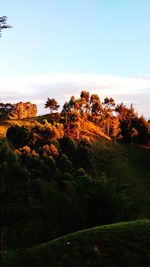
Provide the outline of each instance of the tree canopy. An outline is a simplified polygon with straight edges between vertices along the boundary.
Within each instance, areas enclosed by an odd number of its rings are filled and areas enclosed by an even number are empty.
[[[50,99],[51,98],[48,98],[45,104],[45,108],[49,108],[50,109],[50,113],[52,113],[52,111],[57,110],[60,106],[54,98]]]
[[[1,37],[1,32],[3,29],[7,29],[12,27],[8,25],[7,22],[7,17],[6,16],[2,16],[1,18],[0,16],[0,35]]]

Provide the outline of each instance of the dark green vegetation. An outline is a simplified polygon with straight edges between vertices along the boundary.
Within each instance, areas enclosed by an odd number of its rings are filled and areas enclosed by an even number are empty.
[[[33,248],[19,251],[14,257],[10,257],[6,265],[8,267],[46,267],[79,267],[89,266],[94,267],[98,266],[107,267],[105,266],[114,267],[148,267],[150,260],[150,220],[143,220],[141,221],[136,221],[125,223],[120,223],[97,227],[73,233],[61,238],[56,239]]]
[[[91,144],[82,142],[78,143],[67,137],[63,137],[52,147],[54,151],[53,156],[47,156],[45,150],[41,151],[41,156],[37,156],[36,152],[30,151],[28,145],[21,150],[17,149],[17,154],[6,141],[2,143],[0,149],[1,153],[0,176],[2,185],[0,195],[2,201],[1,204],[1,230],[4,238],[3,243],[4,250],[10,251],[21,248],[33,246],[53,239],[77,230],[114,222],[141,218],[150,217],[150,211],[149,206],[150,202],[149,195],[150,189],[149,168],[150,164],[149,149],[134,146],[113,144],[107,141],[100,143],[96,142]],[[57,145],[58,151],[53,148]],[[27,133],[23,131],[25,138]]]
[[[88,92],[82,91],[80,99],[71,98],[69,102],[66,102],[61,113],[51,113],[59,107],[55,99],[48,99],[46,107],[50,108],[50,115],[19,120],[1,119],[1,130],[6,132],[5,137],[1,133],[0,152],[0,242],[2,255],[6,262],[8,255],[18,250],[33,247],[70,233],[99,225],[111,224],[121,221],[128,221],[150,217],[150,151],[148,143],[149,139],[149,123],[142,117],[138,117],[132,106],[128,109],[122,104],[115,107],[114,100],[106,98],[102,105],[98,96],[94,95],[89,96]],[[1,105],[3,111],[7,105]],[[69,265],[77,264],[76,261]]]

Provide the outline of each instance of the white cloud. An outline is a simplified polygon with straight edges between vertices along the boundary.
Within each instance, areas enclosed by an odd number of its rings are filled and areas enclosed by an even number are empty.
[[[108,75],[90,74],[43,74],[39,75],[35,75],[15,77],[10,79],[0,79],[0,102],[4,102],[8,101],[12,102],[25,101],[31,101],[37,103],[39,110],[39,114],[44,112],[43,104],[48,97],[54,97],[62,104],[72,95],[79,96],[81,90],[87,90],[91,93],[95,93],[99,94],[102,99],[107,96],[112,96],[120,102],[131,103],[135,104],[138,108],[139,113],[143,113],[147,116],[150,116],[149,111],[148,105],[150,101],[150,76],[140,77],[124,77]]]

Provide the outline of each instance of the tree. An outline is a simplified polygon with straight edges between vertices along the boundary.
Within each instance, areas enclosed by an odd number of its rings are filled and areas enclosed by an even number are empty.
[[[107,133],[109,137],[110,134],[110,126],[113,119],[113,112],[115,109],[114,110],[115,104],[114,100],[115,99],[106,97],[104,100],[103,104],[104,106],[103,114],[104,112],[104,114],[107,127]]]
[[[90,103],[91,105],[97,102],[100,102],[101,104],[99,96],[96,94],[92,94],[90,98]]]
[[[65,119],[67,125],[68,119],[68,113],[71,112],[71,108],[69,103],[67,102],[65,102],[63,106],[62,113],[63,114],[65,114]]]
[[[116,112],[120,121],[122,121],[126,119],[127,108],[123,103],[122,101],[122,103],[117,105],[115,109]]]
[[[148,122],[146,120],[142,114],[139,118],[137,116],[133,121],[133,127],[138,131],[138,135],[134,135],[135,138],[134,138],[136,142],[142,143],[146,143],[150,141],[150,126]]]
[[[111,121],[111,126],[110,124],[111,129],[110,127],[110,133],[111,137],[113,137],[116,144],[116,139],[119,134],[121,130],[120,127],[120,123],[118,117],[113,117]]]
[[[12,110],[10,118],[19,119],[25,118],[36,117],[37,113],[37,108],[36,104],[32,104],[31,102],[20,102],[15,104],[14,105],[14,110]]]
[[[90,93],[87,91],[82,91],[80,95],[81,101],[80,99],[81,105],[81,110],[86,112],[86,115],[90,110]]]
[[[60,106],[54,98],[50,99],[51,98],[48,98],[45,104],[45,108],[49,108],[50,110],[50,114],[52,114],[52,111],[57,110],[58,110],[58,109]]]
[[[138,136],[138,129],[136,129],[135,122],[136,121],[138,120],[138,116],[134,109],[132,103],[128,109],[122,102],[119,106],[118,104],[115,110],[118,114],[118,117],[120,122],[121,134],[125,142],[133,143],[133,139]]]
[[[69,103],[69,105],[71,109],[71,111],[74,110],[75,106],[75,104],[76,100],[74,96],[71,96]]]
[[[93,103],[91,107],[92,115],[93,115],[97,116],[101,114],[102,110],[102,107],[100,102],[97,102]]]
[[[108,112],[113,111],[113,108],[115,105],[114,99],[112,97],[110,98],[106,97],[104,100],[103,105],[110,111]]]
[[[90,99],[91,109],[92,115],[95,116],[101,115],[102,110],[102,106],[99,96],[96,94],[92,94]]]
[[[138,136],[139,134],[139,133],[136,129],[132,127],[130,132],[131,140],[132,145],[133,143],[134,137]]]
[[[82,91],[80,95],[81,98],[84,98],[88,103],[89,101],[90,95],[88,91]]]
[[[1,35],[1,30],[11,28],[11,26],[7,25],[7,17],[6,16],[2,16],[1,18],[0,16],[0,37]]]
[[[28,212],[29,206],[29,191],[30,185],[29,180],[29,176],[28,172],[21,167],[18,158],[16,154],[9,146],[7,142],[2,142],[0,145],[0,200],[1,198],[0,205],[0,266],[2,266],[3,254],[7,244],[7,229],[18,223],[21,223],[21,221],[24,221],[25,217]]]
[[[11,143],[11,146],[12,144],[14,148],[18,148],[28,145],[28,141],[30,140],[29,131],[26,127],[22,126],[23,127],[20,127],[16,125],[12,126],[7,130],[6,136],[9,143]]]
[[[11,114],[14,110],[15,109],[15,105],[10,103],[5,103],[7,104],[1,103],[0,104],[0,118],[3,119],[7,119]]]

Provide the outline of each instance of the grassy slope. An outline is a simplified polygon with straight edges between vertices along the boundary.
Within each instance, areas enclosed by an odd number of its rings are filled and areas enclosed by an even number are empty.
[[[78,140],[83,139],[85,139],[89,141],[90,142],[92,142],[96,140],[98,141],[101,140],[106,140],[111,141],[111,139],[108,135],[104,133],[103,129],[98,126],[92,122],[90,121],[85,121],[81,119],[80,119],[78,123],[80,130],[79,137],[78,135]],[[69,135],[72,139],[77,140],[76,135],[76,126],[75,129],[73,129],[69,131]]]
[[[77,139],[77,128],[79,127],[80,129],[79,139],[86,138],[90,141],[98,140],[101,139],[105,139],[110,141],[111,139],[108,135],[104,133],[103,129],[96,125],[92,122],[88,121],[85,121],[81,119],[79,119],[78,123],[73,123],[69,126],[73,126],[73,125],[75,126],[70,128],[73,128],[69,130],[69,134],[71,138],[76,139]],[[28,124],[36,121],[41,122],[46,119],[47,120],[49,121],[50,119],[50,115],[41,115],[43,116],[39,116],[32,118],[28,118],[19,120],[17,119],[9,119],[1,122],[0,125],[0,139],[5,138],[6,134],[8,128],[14,125],[23,126],[29,125]],[[65,131],[67,131],[68,132],[66,128]],[[64,124],[66,123],[64,122],[63,122]]]
[[[150,217],[150,157],[150,149],[146,149],[146,147],[140,147],[133,145],[114,145],[110,143],[104,144],[106,143],[93,143],[94,165],[95,173],[95,177],[99,177],[102,173],[100,172],[102,171],[106,173],[108,177],[116,177],[117,181],[122,184],[126,184],[130,186],[129,192],[131,192],[131,196],[134,201],[137,208],[138,217],[141,218],[146,217]]]
[[[139,221],[135,221],[115,224],[97,227],[73,233],[61,238],[59,238],[41,245],[21,252],[11,260],[9,262],[6,266],[24,267],[26,266],[31,267],[81,267],[85,266],[120,267],[136,267],[149,266],[150,258],[150,220],[143,220]]]

